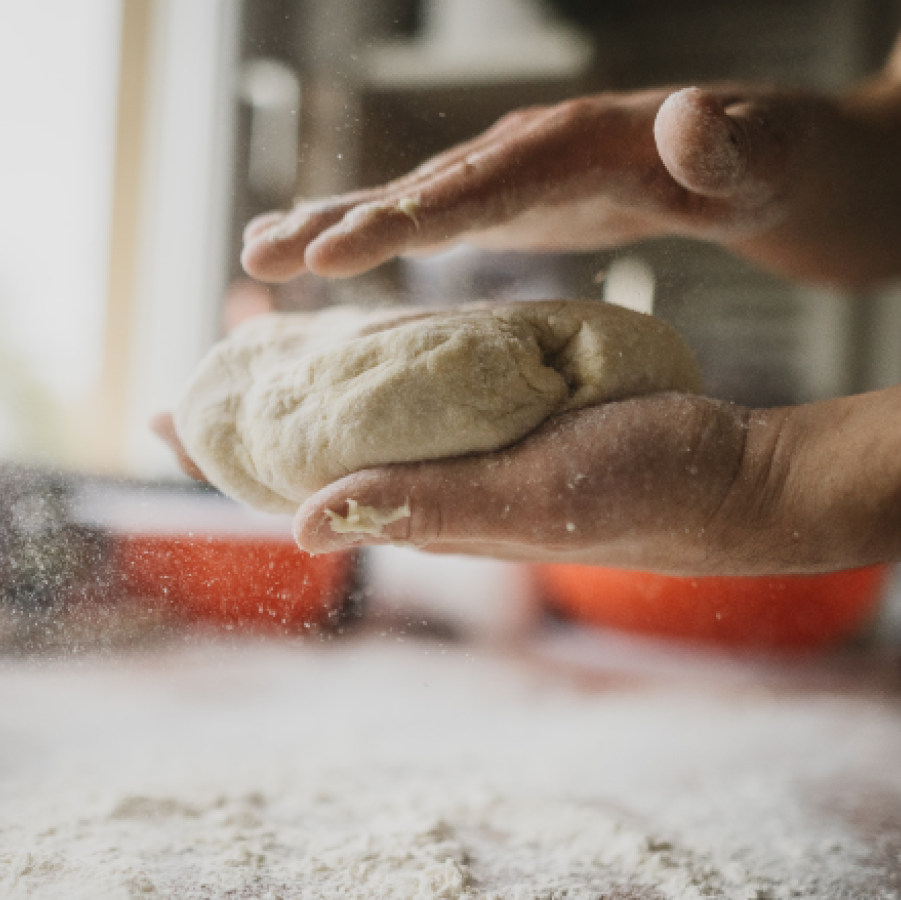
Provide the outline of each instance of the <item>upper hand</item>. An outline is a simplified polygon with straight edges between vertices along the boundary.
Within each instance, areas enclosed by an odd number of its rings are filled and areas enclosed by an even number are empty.
[[[823,100],[772,91],[690,88],[586,97],[545,108],[530,108],[509,114],[482,135],[431,160],[407,176],[383,186],[325,200],[302,202],[286,214],[270,213],[250,223],[245,233],[244,266],[252,276],[269,281],[285,281],[305,270],[332,277],[354,276],[400,254],[426,251],[458,240],[492,248],[531,250],[588,250],[662,234],[684,234],[722,241],[749,240],[771,228],[787,214],[799,187],[798,175],[816,155],[813,136],[825,118]]]

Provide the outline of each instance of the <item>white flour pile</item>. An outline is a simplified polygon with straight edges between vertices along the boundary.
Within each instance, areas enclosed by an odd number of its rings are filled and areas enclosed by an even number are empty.
[[[196,649],[141,660],[41,666],[19,662],[0,666],[0,898],[62,900],[121,898],[320,900],[658,900],[898,897],[897,885],[858,833],[810,801],[864,778],[882,778],[880,793],[901,795],[901,724],[888,706],[874,701],[781,699],[756,694],[718,699],[624,688],[588,692],[508,660],[477,659],[430,644],[365,643]]]

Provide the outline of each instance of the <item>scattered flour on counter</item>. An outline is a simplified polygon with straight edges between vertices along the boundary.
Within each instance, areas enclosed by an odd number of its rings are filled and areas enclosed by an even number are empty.
[[[851,735],[836,727],[833,707],[795,705],[764,698],[742,702],[616,689],[593,694],[500,660],[474,659],[461,651],[440,655],[434,645],[355,644],[333,647],[255,647],[232,651],[192,651],[137,663],[115,662],[33,669],[24,665],[0,668],[0,778],[0,896],[5,900],[134,900],[600,900],[779,900],[838,897],[864,873],[866,850],[849,830],[805,815],[798,777],[828,778],[853,759],[865,767],[881,766],[868,747],[895,758],[901,743],[900,728],[877,709],[861,708]],[[846,896],[898,897],[888,890]],[[816,753],[828,743],[835,751],[817,762]]]
[[[55,897],[64,885],[67,898],[156,896],[177,897],[379,898],[383,900],[463,900],[469,898],[536,900],[558,896],[588,899],[629,885],[640,896],[695,900],[710,896],[744,898],[761,895],[743,875],[737,888],[709,860],[647,833],[608,811],[573,802],[499,796],[461,803],[452,788],[429,798],[405,795],[404,789],[368,791],[358,780],[329,782],[327,794],[296,795],[290,803],[258,795],[185,801],[169,797],[123,796],[106,815],[84,798],[82,814],[27,837],[32,849],[0,857],[2,897]],[[640,893],[642,886],[658,893]]]

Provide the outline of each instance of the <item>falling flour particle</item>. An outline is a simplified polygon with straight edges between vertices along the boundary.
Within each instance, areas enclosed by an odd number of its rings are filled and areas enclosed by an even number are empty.
[[[326,515],[331,521],[331,530],[336,533],[356,533],[378,535],[382,533],[383,526],[411,516],[409,500],[404,505],[393,510],[380,510],[374,507],[366,506],[361,506],[354,499],[347,499],[348,513],[345,517],[331,510],[325,510]]]

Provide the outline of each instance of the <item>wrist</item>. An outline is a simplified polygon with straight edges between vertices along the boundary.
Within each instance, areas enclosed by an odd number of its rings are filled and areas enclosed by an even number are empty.
[[[882,72],[839,97],[797,96],[797,116],[807,124],[799,133],[795,166],[784,218],[767,232],[731,245],[732,249],[787,277],[843,289],[864,289],[901,276],[901,150],[901,81]]]
[[[785,409],[751,411],[745,453],[730,498],[729,517],[749,525],[743,554],[749,558],[752,572],[818,573],[901,559],[901,387],[888,390]]]

